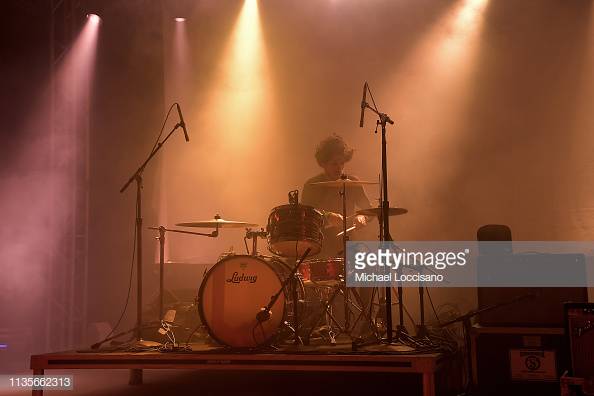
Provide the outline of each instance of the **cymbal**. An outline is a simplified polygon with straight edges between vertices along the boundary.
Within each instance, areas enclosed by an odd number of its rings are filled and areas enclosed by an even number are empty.
[[[177,223],[176,226],[188,227],[201,228],[235,228],[256,227],[259,225],[250,223],[238,221],[225,220],[220,218],[214,218],[214,219],[202,221],[194,222]]]
[[[356,212],[357,215],[372,216],[374,216],[378,217],[382,215],[381,214],[382,208],[376,207],[373,208],[363,209]],[[402,215],[408,213],[408,210],[404,208],[396,207],[390,207],[392,208],[388,208],[388,216],[393,216]]]
[[[365,181],[361,180],[343,179],[339,179],[332,181],[314,182],[309,184],[316,185],[327,187],[343,187],[344,184],[347,187],[360,186],[367,185],[371,185],[378,184],[378,182]]]

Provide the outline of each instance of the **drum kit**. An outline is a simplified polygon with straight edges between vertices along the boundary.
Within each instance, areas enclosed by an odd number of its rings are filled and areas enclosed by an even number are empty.
[[[379,337],[378,328],[357,291],[346,287],[345,248],[342,257],[312,258],[323,249],[323,229],[327,226],[324,213],[316,208],[299,203],[297,190],[289,193],[289,204],[275,207],[270,212],[266,229],[253,230],[258,225],[242,221],[224,220],[217,215],[214,219],[203,221],[178,223],[177,226],[192,228],[215,228],[211,233],[201,233],[179,230],[168,231],[216,237],[220,229],[235,228],[246,228],[245,240],[252,239],[252,250],[246,254],[224,253],[206,273],[198,291],[197,304],[201,320],[211,338],[219,344],[234,348],[260,348],[293,340],[294,345],[309,344],[313,334],[318,334],[331,344],[336,344],[336,334],[352,334],[357,323],[367,323],[369,333]],[[328,187],[342,187],[341,193],[343,200],[343,232],[336,236],[341,236],[345,245],[348,238],[347,220],[345,203],[347,186],[359,186],[375,183],[344,179],[317,184]],[[344,313],[343,322],[337,318],[334,302],[339,295],[344,298]],[[266,239],[271,256],[258,253],[258,239]],[[376,208],[360,210],[356,214],[379,217],[381,211]],[[401,208],[391,208],[389,216],[406,214],[408,210]],[[358,316],[353,326],[349,319],[354,310]],[[150,227],[163,233],[163,227]],[[165,238],[162,238],[161,252]]]
[[[343,243],[342,256],[328,259],[307,259],[308,255],[318,254],[322,249],[325,214],[316,208],[298,203],[297,191],[289,192],[289,204],[273,208],[269,216],[266,230],[252,231],[256,224],[222,219],[218,215],[212,220],[176,224],[181,227],[200,228],[215,228],[209,233],[167,229],[163,227],[150,227],[159,231],[160,251],[160,310],[159,317],[163,319],[163,279],[165,232],[178,232],[216,238],[222,228],[247,228],[245,240],[253,239],[252,253],[245,255],[226,254],[207,272],[199,289],[198,308],[202,320],[212,338],[224,345],[241,348],[255,348],[286,341],[292,332],[295,344],[306,343],[324,316],[329,327],[328,336],[333,341],[333,328],[352,337],[357,322],[363,318],[378,339],[382,336],[372,318],[371,308],[368,314],[360,295],[352,288],[346,288],[346,246],[349,232],[355,227],[347,228],[346,197],[347,187],[359,187],[378,183],[348,179],[344,176],[337,180],[314,183],[320,187],[339,188],[342,199],[342,233],[338,234]],[[381,126],[381,195],[379,207],[366,209],[356,213],[365,216],[373,216],[379,220],[379,241],[392,241],[389,228],[389,217],[407,213],[406,209],[390,207],[388,196],[388,176],[386,132],[387,124],[395,124],[388,115],[379,111],[367,82],[364,82],[360,126],[362,128],[366,108],[377,115],[376,130]],[[147,158],[120,189],[121,194],[135,181],[136,187],[136,226],[135,231],[137,290],[136,325],[136,340],[141,342],[141,331],[143,327],[142,308],[142,230],[143,226],[142,209],[143,172],[148,164],[174,132],[181,127],[189,140],[178,104],[180,121],[161,142],[161,134]],[[391,289],[387,286],[384,293],[385,338],[380,341],[393,342],[391,303]],[[333,316],[333,301],[340,294],[344,301],[344,324]],[[271,256],[259,255],[257,249],[257,238],[266,238]],[[403,332],[403,304],[399,303],[399,324],[396,340]],[[308,303],[316,303],[315,294],[322,311],[308,310]],[[352,326],[350,316],[352,308],[360,313]],[[300,327],[309,322],[313,323],[306,334]],[[402,286],[398,285],[398,298],[402,303]],[[373,106],[366,101],[367,91],[371,96]]]

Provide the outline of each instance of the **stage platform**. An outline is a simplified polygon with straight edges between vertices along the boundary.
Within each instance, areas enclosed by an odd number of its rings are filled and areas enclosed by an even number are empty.
[[[251,353],[201,345],[191,345],[191,350],[178,352],[145,351],[129,352],[114,352],[78,351],[42,354],[31,356],[31,368],[34,375],[49,374],[45,370],[110,369],[131,369],[130,381],[137,384],[142,382],[142,369],[194,369],[201,370],[256,371],[318,372],[400,373],[419,376],[423,396],[436,396],[436,375],[449,360],[443,353],[408,353],[400,347],[383,345],[364,348],[356,352],[340,346],[329,346],[322,349],[309,347],[295,348],[288,346],[276,351]],[[33,391],[32,395],[42,395],[43,391]]]

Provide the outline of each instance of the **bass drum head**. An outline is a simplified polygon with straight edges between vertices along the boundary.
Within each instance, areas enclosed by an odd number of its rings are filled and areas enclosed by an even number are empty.
[[[285,317],[285,296],[282,292],[271,310],[272,314],[270,320],[260,323],[256,320],[256,316],[262,307],[266,306],[269,302],[271,297],[281,288],[282,282],[274,267],[283,265],[283,263],[274,261],[270,263],[260,257],[252,256],[236,255],[227,257],[215,264],[208,272],[200,288],[199,295],[199,310],[202,321],[208,326],[210,336],[219,343],[234,347],[240,347],[249,348],[271,343]]]

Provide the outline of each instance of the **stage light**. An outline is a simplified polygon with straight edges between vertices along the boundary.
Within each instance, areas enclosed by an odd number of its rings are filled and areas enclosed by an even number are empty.
[[[87,18],[88,18],[90,22],[97,24],[100,23],[101,19],[97,14],[96,14],[90,13],[92,14],[87,14]]]
[[[404,153],[400,160],[413,163],[418,158],[438,158],[444,152],[456,152],[457,147],[462,146],[468,141],[469,137],[463,134],[466,122],[476,116],[469,113],[471,107],[469,103],[476,88],[475,75],[479,66],[485,17],[489,4],[489,0],[457,0],[448,3],[442,14],[436,19],[398,66],[389,85],[390,89],[404,93],[391,99],[384,107],[389,108],[403,109],[398,116],[405,120],[402,128],[413,128],[418,132],[417,150],[413,153]],[[447,165],[429,160],[424,164],[431,172],[424,171],[422,178],[431,191],[428,196],[439,194],[444,189],[463,162],[462,157],[453,157]],[[405,183],[413,183],[419,173],[411,173]],[[425,229],[421,227],[411,226],[411,234]],[[440,128],[430,127],[429,119]]]
[[[177,22],[185,22],[186,20],[186,18],[182,17],[177,17],[173,19]]]
[[[269,87],[268,82],[267,64],[259,13],[259,4],[257,0],[245,0],[225,51],[222,59],[224,67],[222,77],[218,83],[219,87],[224,87],[225,96],[217,99],[213,105],[216,110],[234,108],[237,125],[229,125],[229,130],[238,131],[228,143],[232,145],[239,150],[248,140],[248,134],[244,133],[258,121],[254,114],[269,105],[268,91]]]

